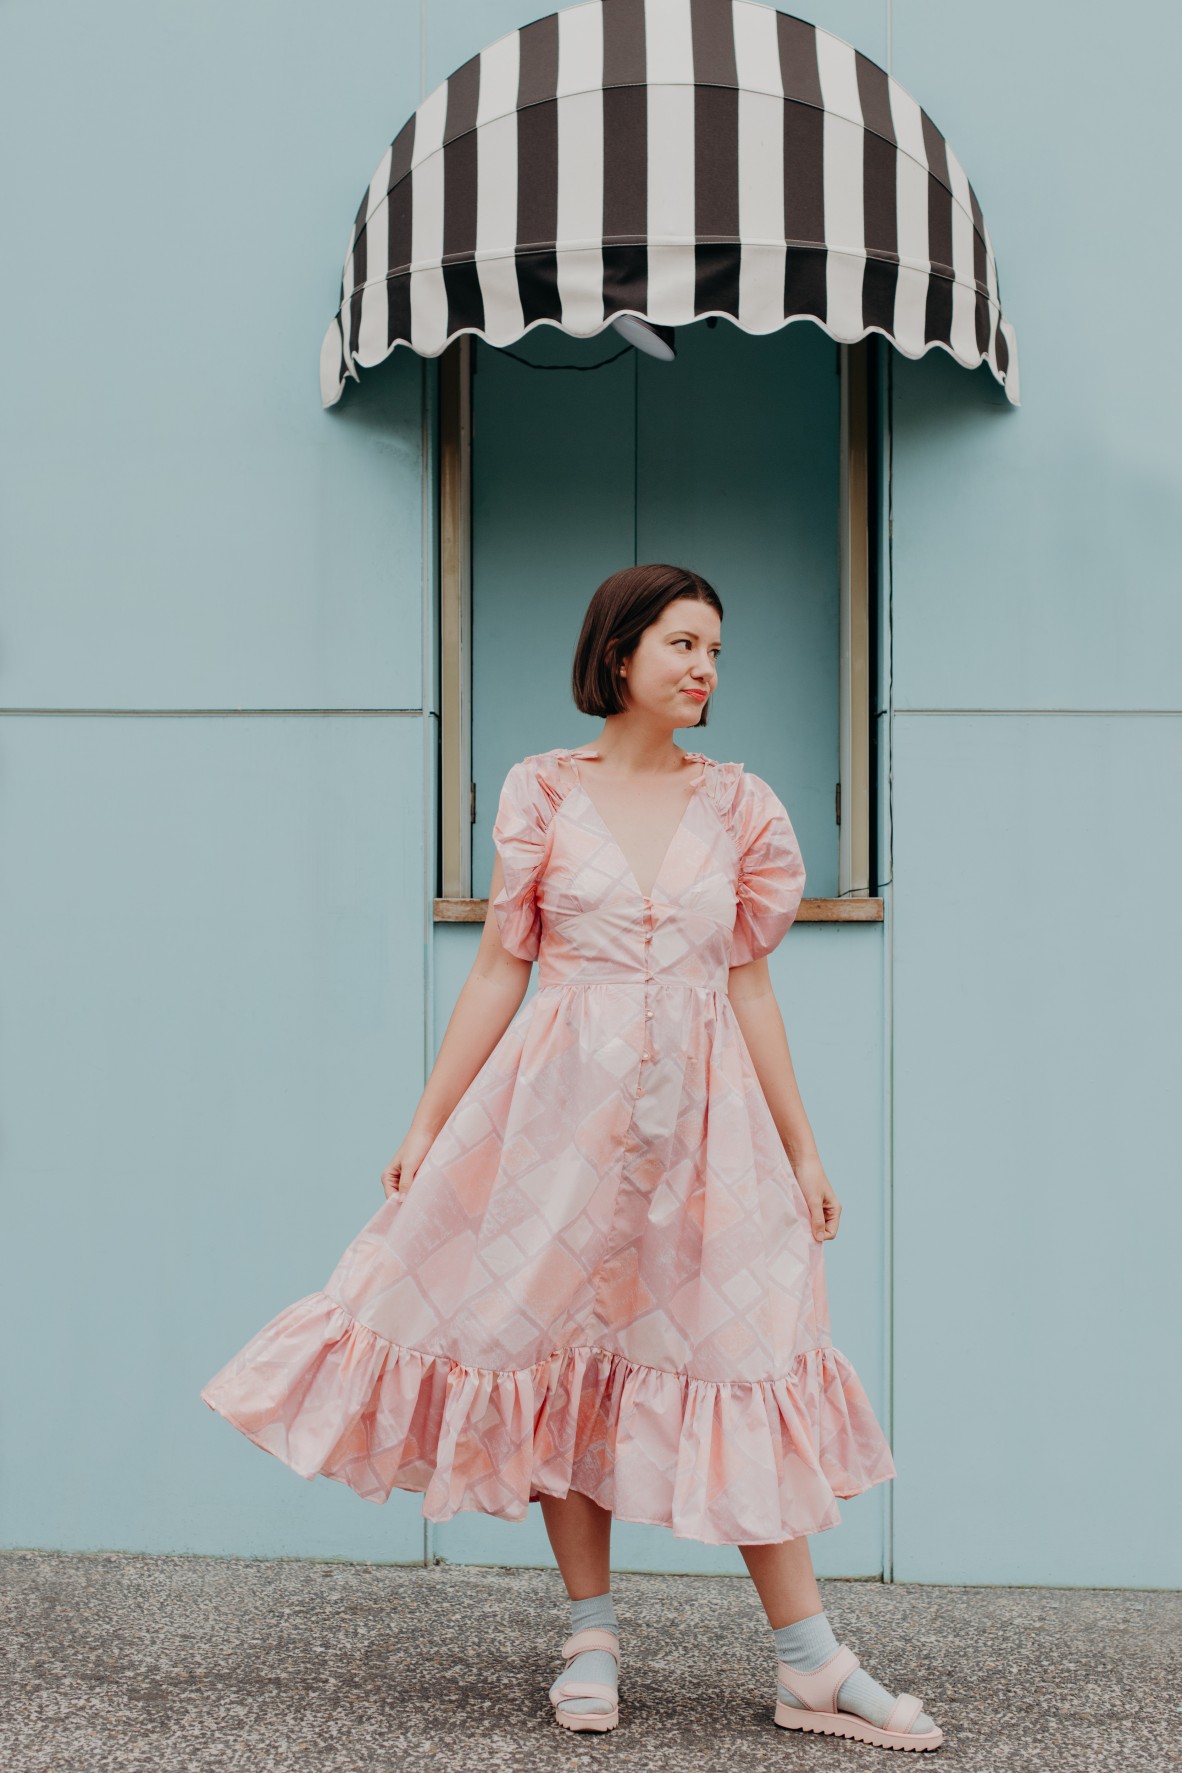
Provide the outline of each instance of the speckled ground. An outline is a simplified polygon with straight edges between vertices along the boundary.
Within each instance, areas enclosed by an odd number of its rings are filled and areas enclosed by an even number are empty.
[[[772,1723],[774,1664],[770,1637],[747,1579],[619,1575],[613,1580],[624,1653],[620,1728],[606,1736],[570,1735],[554,1724],[544,1692],[557,1671],[566,1613],[557,1575],[542,1571],[19,1551],[0,1554],[4,1689],[0,1694],[0,1766],[8,1773],[199,1773],[235,1769],[349,1773],[580,1769],[600,1762],[624,1773],[954,1765],[968,1773],[1034,1769],[1150,1773],[1182,1764],[1182,1596],[1178,1592],[973,1587],[822,1581],[822,1596],[835,1630],[888,1687],[916,1692],[946,1733],[941,1749],[921,1757],[777,1730]]]

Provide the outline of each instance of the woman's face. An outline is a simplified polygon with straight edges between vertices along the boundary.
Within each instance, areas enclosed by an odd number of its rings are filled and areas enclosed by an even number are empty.
[[[631,657],[624,662],[624,683],[629,709],[666,720],[674,727],[698,724],[705,701],[717,684],[717,656],[721,649],[721,620],[712,606],[695,598],[681,597],[668,604],[654,623],[644,630]]]

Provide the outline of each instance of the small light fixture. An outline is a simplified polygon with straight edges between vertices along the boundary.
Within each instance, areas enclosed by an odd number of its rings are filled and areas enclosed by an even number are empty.
[[[621,314],[614,317],[611,323],[621,336],[637,349],[661,361],[674,361],[676,354],[673,327],[657,325],[632,314]]]

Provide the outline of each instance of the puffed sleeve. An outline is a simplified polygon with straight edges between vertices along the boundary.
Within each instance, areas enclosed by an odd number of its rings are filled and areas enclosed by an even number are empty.
[[[552,795],[532,759],[524,759],[511,767],[502,786],[492,836],[502,863],[503,886],[490,903],[504,948],[518,957],[532,962],[539,954],[541,923],[537,902],[538,881],[548,852],[548,829],[553,810]]]
[[[731,812],[731,829],[738,847],[737,910],[731,945],[730,966],[735,967],[766,956],[775,949],[795,919],[803,893],[806,870],[787,810],[768,784],[757,775],[743,771]]]

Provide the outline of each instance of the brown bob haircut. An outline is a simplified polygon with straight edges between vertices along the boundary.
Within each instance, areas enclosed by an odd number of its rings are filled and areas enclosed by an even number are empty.
[[[671,601],[687,597],[709,604],[722,618],[724,609],[716,591],[704,578],[688,569],[659,562],[628,567],[609,576],[598,586],[586,610],[572,665],[572,696],[580,713],[601,717],[627,710],[617,675],[619,665],[630,657],[643,633]],[[695,725],[706,726],[709,706],[708,698]]]

